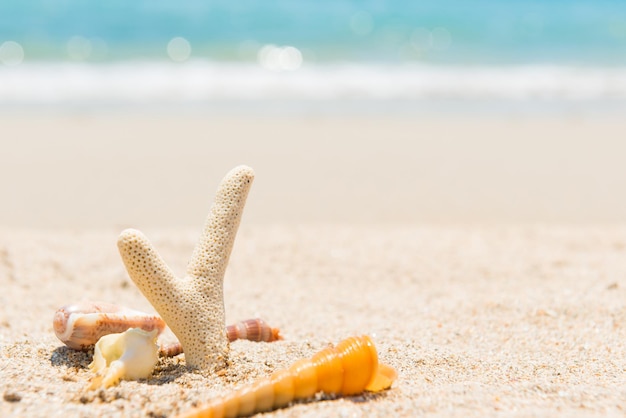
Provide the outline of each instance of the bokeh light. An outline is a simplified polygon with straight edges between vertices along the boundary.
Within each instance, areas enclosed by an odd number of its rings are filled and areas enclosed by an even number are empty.
[[[452,38],[450,33],[447,29],[442,27],[439,27],[432,30],[431,34],[432,40],[432,48],[436,50],[445,50],[450,47],[452,42]]]
[[[167,51],[168,55],[172,61],[179,62],[183,62],[189,59],[191,52],[191,46],[188,40],[182,37],[176,37],[171,39],[168,43],[167,47]]]
[[[21,64],[24,59],[24,50],[22,46],[18,43],[14,41],[4,41],[0,46],[0,62],[5,65],[10,66],[15,66]]]
[[[372,32],[374,25],[373,18],[368,12],[361,11],[352,15],[350,22],[350,27],[355,34],[363,36],[368,34]]]
[[[266,44],[258,51],[258,60],[261,66],[272,71],[293,71],[299,69],[303,62],[303,57],[301,51],[295,47],[291,46],[277,46],[273,44]]]
[[[443,27],[438,27],[431,30],[422,27],[416,29],[411,33],[410,42],[415,51],[421,54],[423,54],[431,50],[443,51],[449,49],[452,43],[452,37],[449,31]]]
[[[67,52],[70,58],[75,61],[81,61],[85,60],[89,58],[91,54],[93,49],[92,44],[90,40],[81,36],[75,36],[70,38],[66,46]]]
[[[613,19],[608,25],[608,30],[611,35],[616,39],[626,39],[626,20]]]
[[[414,49],[419,52],[424,52],[429,50],[431,46],[432,41],[432,37],[430,31],[425,28],[417,28],[412,32],[411,37],[411,43]]]

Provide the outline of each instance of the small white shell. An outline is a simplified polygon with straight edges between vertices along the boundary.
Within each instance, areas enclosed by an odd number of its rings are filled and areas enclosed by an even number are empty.
[[[158,347],[156,343],[157,329],[148,332],[138,328],[132,328],[123,333],[110,334],[102,337],[95,346],[93,362],[88,367],[96,373],[87,390],[95,389],[101,387],[106,388],[118,383],[120,379],[133,380],[150,377],[158,360]]]

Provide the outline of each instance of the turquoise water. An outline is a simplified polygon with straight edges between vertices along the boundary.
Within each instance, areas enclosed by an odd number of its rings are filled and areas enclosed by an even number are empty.
[[[455,0],[421,1],[328,0],[306,1],[268,0],[263,1],[205,0],[110,0],[99,2],[80,0],[9,0],[0,2],[0,103],[25,102],[147,100],[203,101],[221,99],[293,98],[298,99],[370,98],[375,99],[474,98],[596,100],[626,100],[626,0]]]
[[[14,40],[24,45],[26,59],[68,60],[67,43],[72,37],[79,36],[106,44],[106,51],[91,58],[105,60],[143,58],[166,59],[165,46],[172,37],[184,37],[192,44],[194,56],[220,60],[244,60],[252,57],[241,53],[243,43],[293,45],[308,52],[318,60],[399,61],[414,60],[439,63],[509,63],[626,64],[626,3],[622,0],[472,0],[406,1],[330,0],[304,1],[268,0],[264,1],[204,0],[111,0],[100,2],[77,0],[18,0],[0,2],[0,40]],[[449,33],[449,41],[439,48],[421,48],[418,29],[432,30],[439,27]]]

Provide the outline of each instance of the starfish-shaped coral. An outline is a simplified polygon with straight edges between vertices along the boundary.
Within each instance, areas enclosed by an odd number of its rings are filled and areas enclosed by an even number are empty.
[[[182,344],[187,365],[204,370],[214,370],[224,367],[228,351],[228,341],[225,331],[225,321],[223,295],[223,279],[249,190],[254,177],[253,169],[239,165],[227,174],[218,188],[214,204],[206,221],[203,233],[193,252],[185,277],[177,278],[143,234],[137,230],[129,229],[122,232],[118,240],[118,248],[130,277],[166,322]]]

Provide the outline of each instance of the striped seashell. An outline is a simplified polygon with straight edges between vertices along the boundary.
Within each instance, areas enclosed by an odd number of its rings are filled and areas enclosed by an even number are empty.
[[[395,370],[389,366],[379,363],[375,346],[369,336],[350,337],[334,347],[326,348],[308,359],[299,360],[287,369],[275,372],[269,377],[263,378],[228,395],[214,400],[207,404],[191,410],[178,416],[178,418],[227,417],[242,417],[287,406],[292,400],[308,399],[319,392],[348,396],[355,395],[365,391],[376,392],[389,388],[397,376]]]
[[[106,302],[83,302],[76,304],[66,305],[60,308],[54,313],[53,326],[56,336],[69,347],[78,350],[86,350],[92,348],[102,336],[114,333],[121,333],[131,328],[140,328],[145,331],[149,332],[155,329],[160,333],[165,329],[166,325],[163,319],[157,315],[152,315],[139,311]]]
[[[273,342],[278,340],[282,340],[279,329],[270,327],[263,319],[258,318],[254,318],[238,322],[232,325],[226,325],[226,332],[229,342],[239,340],[247,340],[255,342]],[[183,353],[182,346],[168,327],[159,335],[158,342],[160,355],[166,357],[171,357]]]
[[[229,341],[232,342],[238,339],[242,339],[259,342],[271,342],[283,339],[282,338],[279,333],[279,329],[270,327],[265,321],[259,318],[254,318],[235,323],[235,324],[226,326],[226,331]]]
[[[183,352],[182,346],[161,317],[155,314],[150,314],[140,311],[105,302],[83,302],[76,304],[66,305],[60,308],[54,313],[53,326],[56,336],[69,347],[78,350],[90,350],[102,336],[115,333],[121,333],[132,328],[139,328],[148,332],[156,329],[159,334],[158,343],[160,356],[174,356]],[[245,339],[253,341],[271,342],[282,339],[278,329],[272,328],[262,319],[256,318],[243,321],[227,326],[225,331],[230,342],[240,339]]]

